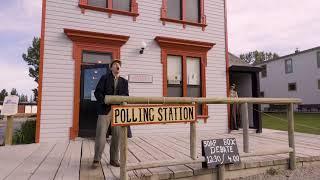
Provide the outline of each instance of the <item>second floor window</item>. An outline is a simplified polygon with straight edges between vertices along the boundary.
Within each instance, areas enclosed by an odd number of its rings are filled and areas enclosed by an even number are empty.
[[[317,53],[317,67],[320,68],[320,51],[318,52]]]
[[[296,91],[297,90],[296,83],[289,83],[288,86],[288,91]]]
[[[118,10],[126,11],[130,11],[130,4],[131,4],[130,0],[113,0],[112,3],[112,8]]]
[[[107,8],[108,7],[107,4],[107,0],[88,0],[88,5],[98,7]]]
[[[261,73],[261,77],[267,77],[267,65],[263,65],[261,66],[262,70]]]
[[[318,88],[320,91],[320,78],[318,81]]]
[[[285,72],[288,73],[292,73],[293,72],[292,59],[288,59],[286,60],[285,61]]]
[[[129,0],[97,0],[88,0],[88,5],[91,6],[99,7],[103,8],[107,8],[119,10],[126,11],[130,11],[130,7],[131,1]]]
[[[200,23],[200,0],[167,0],[167,17],[172,19],[183,20],[193,22]]]

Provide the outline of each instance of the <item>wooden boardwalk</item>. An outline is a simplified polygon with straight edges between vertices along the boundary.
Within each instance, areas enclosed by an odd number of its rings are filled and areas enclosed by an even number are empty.
[[[78,139],[75,141],[65,142],[10,146],[0,147],[0,179],[17,179],[21,180],[26,179],[109,179],[117,179],[119,176],[119,169],[109,165],[109,144],[106,146],[100,167],[93,169],[91,165],[93,159],[94,149],[94,141],[87,139]],[[175,136],[171,135],[164,135],[160,136],[148,135],[140,136],[129,139],[129,146],[128,163],[169,160],[178,159],[185,159],[189,157],[189,138],[188,134],[180,134]],[[150,178],[155,179],[185,178],[202,174],[210,174],[216,170],[202,169],[201,163],[138,170],[128,172],[130,179],[146,179]],[[268,130],[264,130],[264,134],[250,134],[250,152],[256,152],[260,150],[288,147],[288,136],[286,132]],[[303,162],[320,161],[320,136],[298,133],[295,134],[298,162]],[[242,163],[238,166],[228,166],[227,171],[252,168],[286,164],[288,160],[288,154],[253,157],[241,158]],[[201,152],[200,139],[207,139],[229,137],[235,137],[237,140],[239,151],[242,152],[242,133],[222,134],[217,134],[205,132],[199,132],[198,137],[198,156],[201,156]]]

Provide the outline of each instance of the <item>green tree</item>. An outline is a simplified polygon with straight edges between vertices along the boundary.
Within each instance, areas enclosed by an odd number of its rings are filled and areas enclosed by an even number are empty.
[[[0,93],[0,101],[4,101],[4,99],[7,95],[8,97],[8,91],[7,93],[6,89],[2,89]]]
[[[23,53],[22,57],[24,61],[28,64],[29,68],[29,76],[33,78],[35,82],[39,83],[38,82],[39,78],[39,70],[40,52],[40,38],[34,37],[32,43],[32,45],[28,48],[27,53],[28,54]],[[34,89],[32,89],[32,90],[34,94],[34,100],[37,101],[38,95],[38,89],[36,88]]]
[[[21,94],[19,100],[21,102],[28,102],[28,96],[23,94]]]
[[[14,95],[19,96],[19,95],[16,89],[14,88],[13,87],[10,93],[12,95]]]
[[[275,59],[279,57],[280,56],[276,53],[260,51],[254,50],[256,51],[253,51],[243,54],[240,55],[240,59],[246,62],[246,63],[255,64],[259,63],[273,59]]]

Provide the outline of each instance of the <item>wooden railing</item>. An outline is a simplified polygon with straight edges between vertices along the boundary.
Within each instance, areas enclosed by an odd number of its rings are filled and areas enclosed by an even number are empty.
[[[190,104],[194,103],[201,104],[240,104],[242,108],[243,120],[242,118],[243,126],[243,150],[245,154],[240,155],[243,157],[252,156],[260,156],[278,154],[289,153],[289,169],[296,169],[295,141],[294,140],[294,104],[300,104],[302,99],[288,98],[227,98],[211,97],[203,98],[181,97],[143,97],[121,96],[105,96],[105,104],[119,104],[123,105],[132,104]],[[248,104],[280,104],[287,105],[288,131],[289,148],[278,150],[263,151],[252,153],[249,152],[249,135]],[[158,162],[127,164],[128,145],[127,134],[127,127],[121,127],[120,134],[120,180],[128,180],[127,171],[138,169],[142,169],[158,167],[204,162],[205,161],[204,157],[198,158],[196,157],[197,153],[196,138],[196,123],[190,123],[190,157],[192,158],[183,161],[179,160]],[[218,173],[219,179],[224,179],[224,166],[220,166]]]

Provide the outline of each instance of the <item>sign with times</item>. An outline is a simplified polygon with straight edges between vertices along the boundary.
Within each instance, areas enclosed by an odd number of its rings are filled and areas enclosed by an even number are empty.
[[[202,155],[206,157],[205,158],[206,162],[203,163],[203,167],[206,168],[214,168],[218,165],[227,164],[232,164],[232,163],[236,164],[240,163],[240,158],[235,138],[223,138],[225,139],[220,139],[202,140]]]

